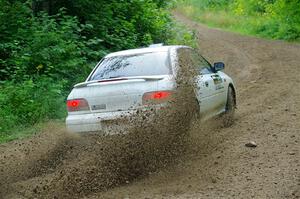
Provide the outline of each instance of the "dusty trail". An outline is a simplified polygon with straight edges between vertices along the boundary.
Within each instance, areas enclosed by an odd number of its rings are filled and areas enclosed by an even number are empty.
[[[137,153],[140,160],[144,155],[147,160],[140,163],[134,159],[134,165],[128,154],[133,152],[135,156],[137,151],[126,150],[132,146],[123,138],[114,138],[101,142],[101,148],[97,140],[86,140],[66,134],[58,127],[54,128],[50,125],[49,130],[42,134],[27,140],[0,145],[0,198],[66,198],[71,196],[62,194],[76,193],[80,189],[89,194],[84,198],[260,198],[300,198],[300,57],[300,45],[276,41],[270,41],[239,35],[210,28],[194,23],[176,12],[175,17],[197,31],[201,53],[207,57],[211,62],[223,60],[226,64],[226,72],[234,78],[237,85],[238,99],[237,121],[231,128],[223,128],[212,122],[203,126],[195,122],[191,131],[191,137],[185,150],[171,165],[163,162],[157,162],[155,157],[149,157],[147,153]],[[252,139],[259,145],[256,149],[247,148],[243,145]],[[162,164],[157,171],[145,168],[151,163]],[[80,186],[80,182],[87,182],[92,190],[86,190],[84,185]],[[107,158],[100,161],[95,161],[100,155]],[[113,184],[119,186],[111,189],[107,189]],[[52,193],[46,190],[51,186]],[[106,189],[96,188],[103,185]],[[119,162],[125,163],[125,167],[122,166]],[[106,170],[98,169],[106,166]],[[98,181],[103,178],[108,181]],[[117,181],[107,179],[121,179]],[[113,149],[118,145],[117,150]]]

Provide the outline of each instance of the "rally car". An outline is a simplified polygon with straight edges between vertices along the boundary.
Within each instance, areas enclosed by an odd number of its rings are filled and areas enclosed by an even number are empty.
[[[223,62],[217,62],[212,65],[193,48],[186,46],[173,46],[153,45],[146,48],[134,49],[111,53],[104,57],[96,66],[84,82],[75,85],[67,99],[67,105],[68,115],[66,119],[66,125],[68,130],[75,133],[94,132],[104,132],[108,125],[117,120],[126,116],[135,114],[137,110],[146,109],[149,107],[149,103],[154,102],[155,105],[164,104],[167,100],[171,98],[176,87],[176,78],[185,73],[179,73],[181,59],[186,59],[190,61],[189,67],[197,72],[193,80],[196,85],[192,97],[195,98],[199,106],[200,117],[202,122],[219,115],[224,115],[228,124],[233,119],[236,102],[236,90],[232,79],[222,71],[225,66]]]

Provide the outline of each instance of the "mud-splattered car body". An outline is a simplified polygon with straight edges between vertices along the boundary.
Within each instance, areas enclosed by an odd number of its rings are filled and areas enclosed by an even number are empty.
[[[146,110],[150,108],[159,108],[165,104],[172,95],[172,93],[176,88],[176,79],[179,74],[180,62],[184,53],[185,58],[191,61],[191,66],[196,68],[197,74],[195,78],[195,95],[200,107],[200,117],[204,120],[226,112],[229,87],[232,91],[235,99],[235,88],[232,79],[227,75],[221,71],[224,67],[224,63],[216,63],[212,66],[200,55],[192,48],[185,46],[152,46],[148,48],[144,48],[122,51],[109,54],[100,61],[88,77],[85,82],[75,85],[68,97],[67,105],[68,109],[68,115],[66,119],[66,124],[69,131],[78,133],[81,132],[91,132],[104,131],[111,125],[112,121],[120,120],[126,116],[130,116],[136,114],[137,110]]]

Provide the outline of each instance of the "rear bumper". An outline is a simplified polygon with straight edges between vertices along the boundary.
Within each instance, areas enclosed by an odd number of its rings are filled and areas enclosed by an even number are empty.
[[[66,121],[66,126],[68,131],[74,133],[80,133],[97,132],[105,134],[107,134],[107,130],[112,127],[112,122],[120,121],[124,121],[126,117],[134,116],[135,115],[137,111],[135,110],[130,110],[126,111],[109,112],[101,113],[92,113],[88,114],[72,115],[71,114],[67,116]]]

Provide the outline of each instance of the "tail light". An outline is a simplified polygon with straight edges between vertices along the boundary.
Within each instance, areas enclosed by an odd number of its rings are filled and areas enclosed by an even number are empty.
[[[150,92],[144,93],[143,98],[143,104],[158,104],[166,102],[171,100],[173,92],[171,91],[157,91],[153,92]]]
[[[87,101],[84,99],[73,99],[71,100],[67,100],[67,108],[68,112],[81,111],[89,110],[89,106]]]

